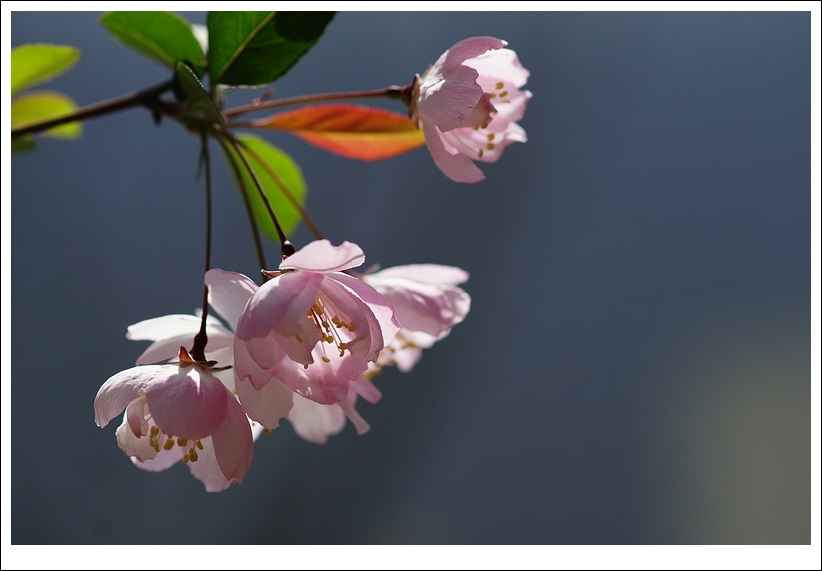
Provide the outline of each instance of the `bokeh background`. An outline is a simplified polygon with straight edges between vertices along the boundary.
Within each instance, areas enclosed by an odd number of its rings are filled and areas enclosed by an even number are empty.
[[[424,148],[387,162],[359,163],[325,153],[283,133],[264,135],[299,161],[309,185],[308,210],[329,238],[356,242],[381,266],[427,262],[460,266],[470,272],[471,313],[407,375],[390,369],[375,380],[385,396],[379,404],[358,406],[373,430],[358,438],[351,424],[324,447],[302,441],[287,423],[256,443],[254,461],[244,484],[210,495],[182,464],[158,475],[137,470],[115,444],[115,422],[102,431],[93,422],[92,399],[106,378],[130,366],[146,345],[124,339],[127,325],[150,317],[194,311],[201,299],[204,212],[202,183],[195,181],[198,141],[170,121],[157,127],[143,108],[89,121],[79,142],[43,140],[37,152],[12,158],[12,543],[479,543],[488,544],[810,543],[810,14],[804,13],[338,13],[317,45],[275,86],[278,96],[375,88],[407,83],[459,39],[486,34],[506,39],[532,74],[527,86],[534,94],[523,122],[530,141],[509,147],[499,163],[481,165],[488,178],[478,185],[458,185],[441,174]],[[170,72],[111,39],[92,13],[12,13],[12,45],[40,41],[78,46],[83,53],[76,67],[44,87],[66,92],[82,106],[163,82]],[[215,266],[257,276],[256,259],[243,208],[225,165],[215,160]],[[259,90],[231,94],[232,105],[259,95]],[[299,247],[311,239],[303,227],[292,238]],[[185,13],[191,22],[204,23],[205,13]],[[401,112],[398,102],[370,102]]]

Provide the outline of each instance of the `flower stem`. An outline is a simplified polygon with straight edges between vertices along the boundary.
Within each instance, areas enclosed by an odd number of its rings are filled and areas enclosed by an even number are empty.
[[[77,109],[70,114],[29,124],[12,130],[11,134],[12,138],[43,131],[64,124],[87,119],[111,113],[132,107],[142,105],[155,109],[159,100],[157,99],[160,94],[172,88],[173,79],[139,92],[125,95]]]
[[[276,183],[284,195],[299,213],[301,217],[316,239],[322,240],[324,237],[320,230],[302,206],[282,179],[270,165],[261,158],[259,154],[250,147],[244,141],[238,141],[243,147],[263,168]]]
[[[210,270],[212,224],[212,199],[211,184],[210,157],[208,149],[208,138],[204,129],[201,133],[202,148],[201,155],[205,172],[206,202],[206,236],[205,259],[205,273]],[[206,325],[209,308],[208,305],[208,286],[204,286],[203,290],[202,313],[200,330],[194,339],[194,343],[191,352],[192,357],[197,361],[206,361],[205,355],[204,351],[208,341],[206,330]]]
[[[392,99],[403,99],[403,95],[411,86],[402,87],[398,86],[390,86],[383,89],[364,91],[306,95],[267,101],[255,101],[249,104],[237,107],[223,111],[223,116],[228,118],[258,110],[312,102],[343,99],[352,99],[386,97]]]
[[[248,160],[242,147],[238,141],[229,132],[222,130],[217,131],[230,142],[239,156],[256,187],[274,225],[280,241],[282,255],[286,257],[291,255],[296,251],[292,243],[288,241],[276,216],[260,181],[256,173]]]
[[[257,256],[260,269],[263,269],[267,267],[262,243],[258,226],[252,209],[247,187],[240,171],[239,166],[232,155],[224,138],[218,137],[217,139],[222,147],[240,188],[242,197],[244,202],[251,227]],[[266,281],[267,277],[263,276],[263,280]]]

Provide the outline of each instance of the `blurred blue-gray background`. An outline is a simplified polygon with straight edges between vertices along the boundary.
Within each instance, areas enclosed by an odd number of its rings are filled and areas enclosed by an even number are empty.
[[[308,182],[308,210],[331,241],[361,244],[369,264],[442,263],[466,268],[474,307],[465,322],[429,351],[410,375],[389,370],[375,380],[385,396],[379,404],[358,406],[373,430],[360,438],[350,425],[324,447],[305,442],[286,424],[256,443],[254,460],[244,484],[210,495],[182,464],[158,475],[137,470],[114,442],[116,422],[101,431],[93,422],[92,399],[106,378],[132,365],[146,344],[125,340],[126,326],[146,318],[195,310],[201,297],[204,221],[203,182],[195,182],[199,142],[170,120],[156,127],[144,108],[91,120],[79,141],[42,140],[39,150],[12,160],[12,543],[62,543],[744,543],[810,543],[810,14],[804,13],[338,13],[317,45],[275,86],[278,96],[377,88],[410,82],[451,45],[467,36],[488,35],[506,39],[532,74],[527,86],[534,94],[522,124],[530,141],[508,147],[499,163],[481,165],[488,178],[475,186],[454,184],[438,171],[425,148],[385,162],[361,163],[333,156],[282,133],[264,135],[296,158]],[[170,71],[113,41],[92,13],[12,13],[12,45],[41,42],[78,46],[83,55],[74,69],[43,87],[66,92],[82,106],[166,81]],[[215,266],[258,276],[250,230],[228,172],[219,158],[215,163]],[[233,93],[228,103],[248,102],[258,91]],[[292,238],[298,248],[312,238],[303,227]],[[205,23],[205,13],[186,13],[190,22]],[[399,103],[375,103],[402,113]]]

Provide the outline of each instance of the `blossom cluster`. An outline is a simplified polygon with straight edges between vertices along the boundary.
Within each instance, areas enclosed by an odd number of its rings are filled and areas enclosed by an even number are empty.
[[[254,440],[262,431],[276,428],[282,418],[288,418],[298,435],[312,442],[325,443],[329,436],[341,431],[348,417],[361,435],[370,429],[355,407],[358,396],[374,404],[382,397],[372,380],[386,365],[409,371],[421,357],[421,351],[449,334],[451,328],[463,320],[470,309],[470,296],[459,287],[469,276],[459,268],[429,264],[399,266],[360,276],[351,271],[366,261],[360,247],[347,241],[338,246],[319,239],[284,259],[276,271],[266,272],[271,278],[260,287],[241,273],[212,269],[205,276],[210,306],[225,322],[207,318],[207,361],[194,361],[188,349],[200,327],[200,317],[193,315],[169,315],[133,324],[128,330],[129,339],[154,341],[137,360],[137,366],[114,375],[101,387],[95,400],[95,420],[101,428],[125,410],[117,435],[118,446],[141,468],[159,472],[182,460],[210,491],[219,491],[243,479],[252,461]],[[154,364],[177,357],[173,363]]]
[[[471,298],[460,286],[469,276],[461,268],[432,264],[405,265],[373,272],[355,273],[366,259],[360,246],[346,241],[336,247],[315,231],[317,239],[295,252],[268,205],[283,248],[283,259],[276,270],[262,270],[266,280],[260,286],[243,274],[214,268],[206,272],[207,303],[199,315],[166,315],[129,326],[127,338],[152,342],[133,367],[112,376],[101,386],[94,401],[95,421],[101,428],[123,413],[115,439],[135,465],[147,471],[162,471],[182,460],[209,491],[220,491],[243,481],[252,461],[255,440],[262,432],[276,429],[284,417],[304,439],[323,445],[350,420],[359,435],[371,428],[355,407],[360,397],[375,405],[382,397],[373,380],[386,366],[409,372],[420,359],[422,351],[445,337],[469,313]],[[495,162],[508,144],[528,140],[519,124],[532,93],[521,89],[530,75],[504,41],[489,37],[474,37],[456,43],[410,85],[398,91],[409,108],[408,118],[399,117],[414,133],[420,147],[422,134],[436,165],[454,182],[477,183],[485,177],[474,161]],[[237,155],[242,151],[236,140],[227,137]]]

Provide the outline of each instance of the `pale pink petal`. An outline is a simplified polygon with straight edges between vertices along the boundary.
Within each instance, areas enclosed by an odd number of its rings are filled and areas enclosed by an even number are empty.
[[[211,436],[214,448],[215,455],[220,468],[226,479],[232,482],[241,483],[251,463],[253,455],[253,438],[248,419],[239,402],[230,395],[227,402],[228,408],[223,421]]]
[[[224,422],[229,399],[233,398],[219,379],[195,366],[179,367],[172,365],[166,365],[166,369],[171,369],[170,373],[158,378],[146,387],[145,394],[154,421],[164,433],[190,440],[200,439],[210,435]]]
[[[450,154],[445,148],[441,139],[441,135],[437,127],[428,125],[423,122],[423,127],[427,146],[437,167],[449,178],[455,182],[470,183],[475,183],[484,180],[485,176],[479,168],[475,165],[471,159],[464,155],[460,154]]]
[[[123,423],[119,426],[116,432],[116,439],[119,447],[125,454],[131,457],[135,457],[140,461],[152,460],[157,454],[156,450],[149,444],[149,439],[146,435],[141,438],[136,436],[124,419]]]
[[[257,291],[258,287],[251,279],[244,275],[236,272],[230,272],[219,269],[212,269],[205,273],[205,283],[209,288],[209,304],[226,322],[232,330],[236,330],[238,320],[251,296]]]
[[[283,359],[272,368],[272,374],[299,395],[321,404],[332,404],[340,401],[347,396],[349,382],[365,371],[368,365],[368,361],[357,358],[346,352],[343,358],[333,348],[326,353],[323,344],[319,344],[314,348],[315,362],[307,368],[289,359]],[[321,356],[325,356],[328,361],[323,360]]]
[[[401,327],[400,323],[395,316],[392,304],[371,285],[360,279],[344,274],[337,273],[327,277],[337,281],[351,290],[365,303],[377,319],[382,335],[383,345],[389,344]]]
[[[190,333],[192,331],[196,334],[200,326],[200,318],[193,315],[177,314],[173,314],[145,320],[129,326],[127,331],[126,338],[130,340],[146,340],[155,341],[166,338]]]
[[[154,458],[146,459],[141,461],[138,456],[131,456],[131,460],[134,465],[143,470],[150,472],[157,472],[164,471],[182,460],[184,452],[180,447],[176,446],[169,450],[161,449]],[[143,438],[147,441],[149,439]]]
[[[483,90],[477,83],[478,74],[476,70],[465,66],[460,66],[454,72],[432,84],[421,83],[417,108],[419,116],[424,124],[437,126],[443,133],[461,126],[474,115],[474,107],[479,104],[483,94]]]
[[[108,379],[101,387],[96,395],[94,404],[96,424],[102,428],[106,426],[111,419],[119,415],[130,402],[145,394],[146,388],[149,384],[159,379],[174,373],[176,366],[160,365],[151,365],[131,368],[116,374]]]
[[[203,483],[207,492],[219,492],[228,488],[233,483],[226,478],[217,461],[212,438],[208,437],[200,441],[204,449],[197,451],[198,457],[196,462],[189,461],[187,464],[192,475]]]
[[[278,428],[280,419],[289,415],[293,405],[293,401],[298,398],[291,389],[277,379],[271,378],[259,391],[255,388],[248,377],[235,380],[239,400],[248,417],[271,430]]]
[[[146,349],[137,360],[137,365],[151,364],[177,357],[181,346],[191,349],[194,339],[200,328],[200,319],[197,318],[195,327],[190,331],[186,333],[168,337],[157,340]],[[206,327],[208,339],[207,350],[210,352],[231,346],[234,334],[221,325],[217,324],[211,324]]]
[[[238,322],[236,336],[244,340],[266,336],[270,330],[275,329],[282,335],[296,335],[302,330],[298,323],[305,318],[312,306],[323,280],[323,275],[311,272],[289,272],[267,282],[251,297]]]
[[[127,405],[124,417],[124,421],[129,427],[134,436],[138,438],[148,433],[149,426],[148,417],[149,416],[147,403],[144,397],[139,397]]]
[[[365,262],[365,256],[362,250],[358,245],[346,241],[338,246],[334,246],[327,240],[317,240],[308,244],[284,260],[279,267],[284,270],[292,269],[323,273],[340,271],[359,266]]]
[[[331,319],[330,315],[336,315],[353,326],[354,331],[350,333],[347,329],[337,328],[341,336],[345,340],[346,347],[350,354],[360,359],[375,360],[384,345],[383,336],[379,322],[368,304],[356,295],[338,279],[329,279],[324,280],[322,289],[323,303],[326,309],[326,314],[331,314],[326,318]],[[355,278],[350,278],[369,288],[374,289]],[[378,295],[374,290],[374,296]]]
[[[375,287],[381,280],[389,278],[404,278],[423,283],[438,285],[457,285],[466,282],[469,278],[469,273],[457,267],[434,264],[407,264],[409,265],[394,266],[363,276],[363,280]]]
[[[488,125],[492,120],[492,113],[496,113],[496,109],[491,103],[491,96],[487,93],[483,93],[480,98],[479,102],[473,107],[472,115],[464,120],[459,127],[464,128],[480,128]]]
[[[349,384],[350,388],[360,396],[370,403],[375,405],[382,398],[382,394],[374,385],[372,381],[360,377],[353,381]]]
[[[462,63],[477,70],[481,78],[481,83],[484,87],[493,85],[500,81],[508,83],[514,88],[521,88],[527,81],[531,73],[522,66],[515,51],[507,48],[490,51],[478,56],[466,59]]]
[[[346,417],[342,409],[337,404],[323,405],[299,396],[295,394],[293,407],[288,418],[297,434],[307,440],[319,444],[326,444],[329,436],[339,433],[344,427]]]
[[[245,341],[235,338],[234,361],[235,379],[248,379],[256,389],[260,389],[271,380],[272,375],[269,369],[279,360],[285,356],[283,350],[277,345],[271,342],[268,338]],[[259,347],[255,352],[256,360],[249,352],[251,347]]]
[[[467,59],[474,58],[483,54],[491,50],[499,50],[507,45],[506,41],[491,37],[472,37],[460,41],[455,44],[444,53],[432,69],[444,76],[451,73]]]
[[[362,435],[366,433],[370,430],[370,426],[357,411],[354,404],[356,399],[356,394],[352,391],[349,396],[349,397],[339,403],[338,404],[348,418],[355,426],[358,435]]]

